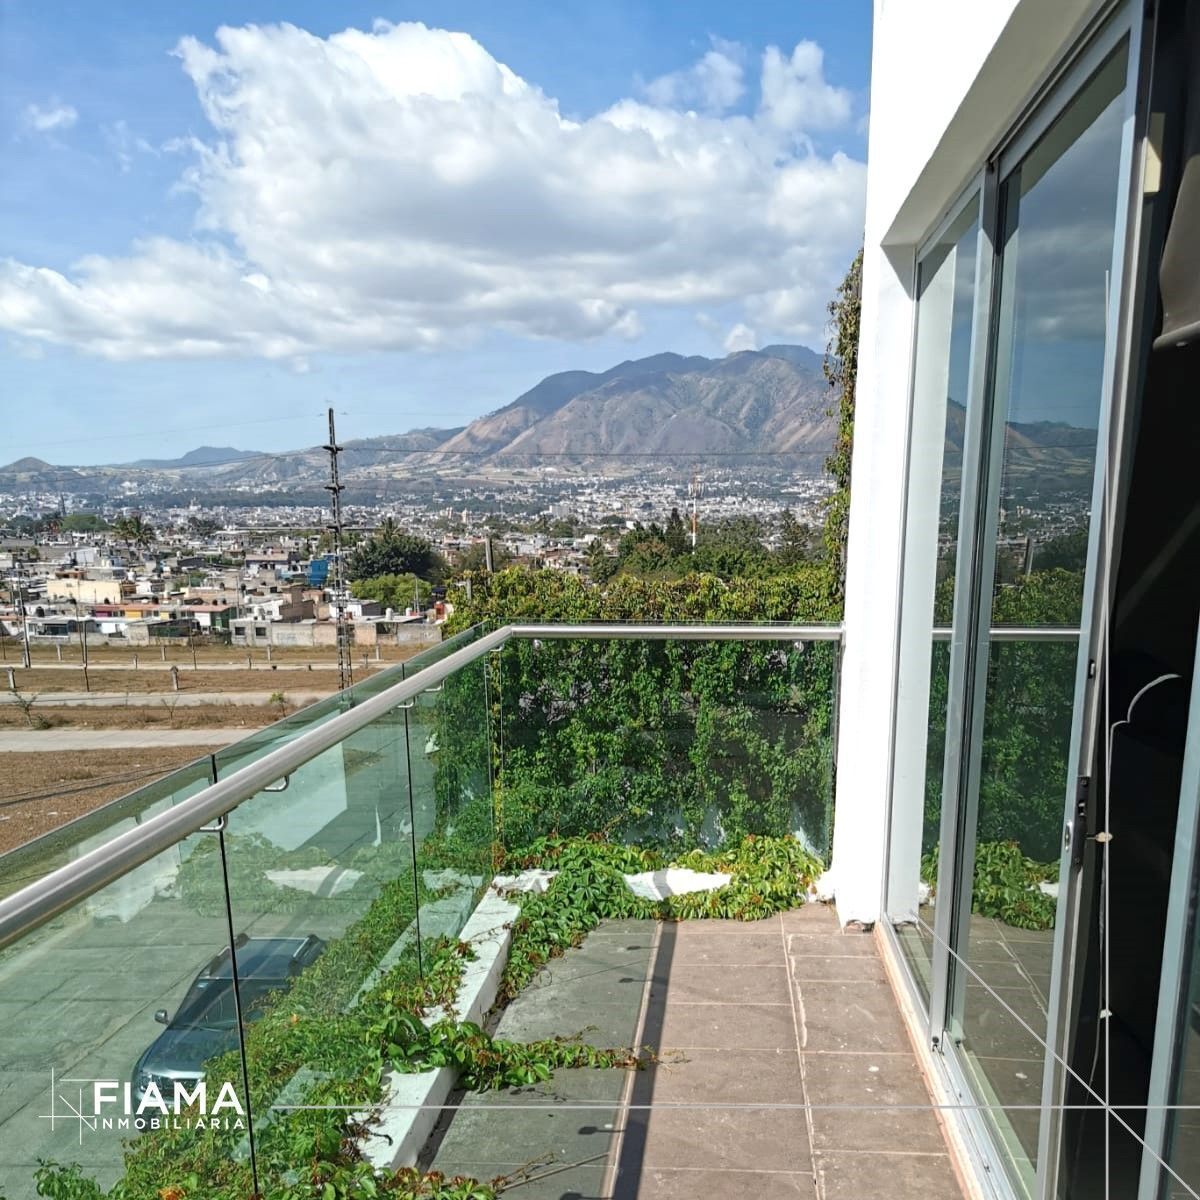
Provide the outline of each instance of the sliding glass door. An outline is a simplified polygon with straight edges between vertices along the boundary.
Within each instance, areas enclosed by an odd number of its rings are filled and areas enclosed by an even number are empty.
[[[957,893],[961,916],[955,929],[947,1032],[979,1095],[992,1105],[995,1125],[1023,1181],[1031,1188],[1037,1162],[1055,920],[1076,696],[1078,645],[1104,380],[1106,332],[1117,220],[1127,58],[1123,47],[1114,52],[1001,182],[998,200],[999,264],[982,511],[977,555],[969,567],[977,595],[964,597],[962,619],[977,624],[971,651],[976,665],[969,728],[978,734],[966,757],[957,834]]]
[[[972,1113],[986,1162],[1021,1196],[1056,1194],[1063,1081],[1057,1032],[1071,1003],[1070,938],[1064,935],[1078,866],[1063,840],[1087,739],[1081,714],[1093,681],[1082,639],[1098,556],[1097,499],[1103,492],[1115,325],[1130,171],[1132,71],[1126,10],[1114,17],[992,162],[918,257],[914,383],[897,703],[900,729],[928,713],[923,737],[896,737],[887,911],[919,999],[927,1006],[931,1043],[944,1054],[948,1082]]]

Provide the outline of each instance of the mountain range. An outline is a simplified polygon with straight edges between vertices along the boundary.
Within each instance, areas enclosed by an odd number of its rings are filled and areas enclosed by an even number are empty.
[[[339,469],[342,480],[357,487],[386,491],[393,480],[415,485],[422,479],[495,478],[549,464],[562,471],[616,474],[668,459],[736,466],[749,473],[776,466],[795,476],[820,476],[836,432],[822,356],[801,345],[773,345],[716,359],[667,353],[623,362],[603,372],[572,370],[550,375],[507,404],[458,428],[417,428],[404,433],[346,441]],[[321,445],[276,454],[206,444],[175,459],[146,459],[100,467],[63,467],[30,456],[0,468],[0,491],[91,492],[118,495],[128,482],[167,489],[178,487],[198,494],[251,487],[283,492],[321,488],[328,478],[329,456]],[[1006,487],[1022,492],[1074,494],[1090,480],[1096,430],[1040,421],[1007,424]],[[950,398],[945,443],[947,471],[954,472],[961,458],[965,410]]]
[[[787,455],[801,474],[819,474],[835,433],[821,355],[798,345],[776,345],[714,359],[668,353],[623,362],[603,372],[576,370],[552,374],[509,403],[463,427],[414,429],[406,433],[346,441],[341,467],[342,477],[351,482],[418,473],[487,474],[551,458],[562,468],[607,469],[654,457]],[[0,490],[43,487],[49,490],[110,487],[127,480],[175,482],[192,487],[281,486],[319,484],[327,477],[328,456],[320,446],[277,454],[203,445],[176,459],[145,459],[102,467],[60,467],[29,457],[0,468]]]

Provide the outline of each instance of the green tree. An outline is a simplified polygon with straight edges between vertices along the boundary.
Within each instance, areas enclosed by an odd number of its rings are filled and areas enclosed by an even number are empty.
[[[461,577],[473,572],[481,572],[486,570],[486,552],[484,543],[480,541],[474,543],[458,556],[453,573],[455,577]],[[500,570],[512,563],[513,556],[506,546],[493,540],[492,547],[493,570]]]
[[[824,540],[839,597],[844,593],[853,434],[860,320],[863,253],[860,249],[829,307],[832,329],[824,364],[824,373],[836,396],[829,413],[837,418],[837,431],[833,448],[825,464],[835,483],[835,489],[826,504]]]
[[[347,557],[347,573],[350,580],[355,581],[382,576],[412,574],[432,582],[440,582],[444,576],[445,562],[429,541],[404,531],[392,518],[386,518],[371,537],[357,546]]]
[[[416,596],[423,607],[427,604],[432,592],[432,585],[412,574],[390,574],[355,581],[353,590],[358,598],[373,600],[400,613],[412,605]]]
[[[673,507],[669,516],[664,535],[664,541],[668,551],[674,558],[687,554],[690,549],[688,535],[683,521],[677,508]]]
[[[208,517],[192,517],[188,518],[188,530],[196,536],[206,538],[212,536],[220,528],[218,520]]]
[[[115,535],[128,547],[134,547],[138,549],[146,549],[155,542],[157,535],[155,529],[143,517],[139,512],[127,516],[123,516],[114,521],[112,528]]]
[[[589,546],[586,557],[588,576],[596,584],[603,585],[614,576],[617,570],[617,563],[615,557],[609,553],[608,547],[602,537],[596,537]]]
[[[780,545],[778,556],[780,564],[785,567],[791,567],[810,558],[811,532],[808,527],[798,522],[790,509],[785,509],[781,515],[780,530]]]
[[[91,513],[73,513],[62,519],[61,526],[62,530],[68,532],[97,532],[109,529],[109,525],[99,514]]]

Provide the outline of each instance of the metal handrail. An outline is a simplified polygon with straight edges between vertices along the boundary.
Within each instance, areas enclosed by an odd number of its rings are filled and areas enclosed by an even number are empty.
[[[988,631],[987,636],[988,642],[1066,642],[1077,641],[1080,635],[1080,630],[1074,627],[1056,626],[993,626]],[[951,641],[953,636],[953,628],[935,625],[932,629],[932,640],[937,641]]]
[[[706,640],[782,641],[841,641],[843,629],[840,624],[823,625],[780,623],[666,624],[626,623],[585,623],[581,624],[516,624],[508,626],[509,636],[514,638],[567,639]]]
[[[590,625],[523,624],[503,626],[301,735],[165,811],[0,900],[0,949],[220,818],[342,741],[514,637],[685,640],[763,640],[784,641],[841,640],[841,625],[734,624],[714,625],[688,624],[596,624]]]

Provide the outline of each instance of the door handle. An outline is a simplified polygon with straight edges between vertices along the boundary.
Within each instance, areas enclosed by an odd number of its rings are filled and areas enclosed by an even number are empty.
[[[1087,839],[1087,824],[1090,790],[1090,777],[1085,775],[1078,778],[1072,816],[1064,828],[1064,848],[1070,852],[1072,867],[1080,867],[1083,862],[1085,844]]]

